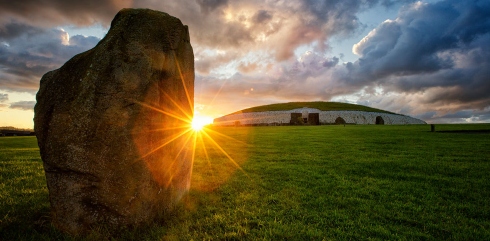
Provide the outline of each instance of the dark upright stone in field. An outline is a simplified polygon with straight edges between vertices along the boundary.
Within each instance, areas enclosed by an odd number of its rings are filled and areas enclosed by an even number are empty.
[[[180,135],[188,126],[187,120],[193,118],[194,58],[187,27],[182,24],[180,20],[165,13],[144,9],[123,9],[116,15],[107,34],[95,48],[74,57],[59,69],[47,73],[42,77],[35,108],[35,129],[45,170],[54,225],[63,231],[74,234],[82,234],[93,226],[106,225],[110,227],[134,226],[160,218],[165,210],[172,208],[190,187],[191,155],[187,135]]]

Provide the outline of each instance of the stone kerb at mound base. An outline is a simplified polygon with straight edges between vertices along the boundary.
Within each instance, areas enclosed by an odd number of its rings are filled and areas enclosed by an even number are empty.
[[[427,124],[424,121],[407,116],[386,113],[359,111],[323,111],[312,108],[301,108],[285,111],[272,111],[258,112],[240,113],[221,117],[215,119],[213,124],[219,126],[234,126],[238,123],[243,126],[274,125],[288,125],[292,123],[292,117],[295,113],[299,113],[302,117],[304,112],[311,114],[318,113],[319,120],[319,124],[325,125],[328,124],[335,124],[336,119],[339,117],[344,120],[346,124],[378,124],[393,125],[418,124]],[[307,119],[304,123],[308,123]]]

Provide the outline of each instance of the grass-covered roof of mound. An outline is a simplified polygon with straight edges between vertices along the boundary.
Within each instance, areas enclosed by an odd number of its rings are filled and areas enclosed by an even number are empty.
[[[273,104],[258,106],[245,109],[229,114],[230,115],[241,113],[255,112],[274,111],[283,111],[301,108],[306,107],[318,109],[324,111],[356,111],[377,112],[382,113],[397,114],[392,112],[360,105],[344,103],[336,102],[324,102],[319,101],[315,102],[292,102]]]

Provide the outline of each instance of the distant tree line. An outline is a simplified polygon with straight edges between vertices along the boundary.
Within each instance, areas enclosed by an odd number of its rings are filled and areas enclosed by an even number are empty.
[[[0,136],[34,136],[35,134],[34,130],[32,129],[21,128],[17,128],[10,126],[3,126],[5,127],[0,127]]]
[[[18,128],[10,126],[2,126],[4,127],[0,127],[0,130],[10,130],[21,131],[25,131],[34,132],[34,130],[33,129],[25,128]]]

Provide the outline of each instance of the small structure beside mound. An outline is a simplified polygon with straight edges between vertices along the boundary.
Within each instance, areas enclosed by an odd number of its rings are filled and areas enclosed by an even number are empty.
[[[285,125],[320,125],[343,124],[356,124],[391,125],[420,124],[427,124],[424,121],[408,116],[392,113],[387,113],[367,111],[349,110],[338,110],[326,111],[314,108],[304,107],[288,110],[265,111],[253,112],[239,112],[214,119],[214,125],[221,126],[237,126],[236,122],[243,126]]]

